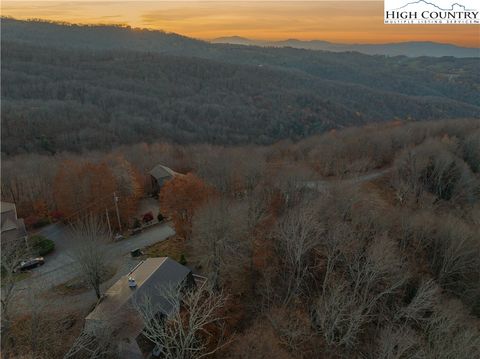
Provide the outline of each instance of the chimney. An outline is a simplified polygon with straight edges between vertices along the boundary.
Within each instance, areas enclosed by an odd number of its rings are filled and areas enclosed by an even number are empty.
[[[128,286],[133,289],[134,288],[137,286],[135,279],[132,277],[128,277]]]

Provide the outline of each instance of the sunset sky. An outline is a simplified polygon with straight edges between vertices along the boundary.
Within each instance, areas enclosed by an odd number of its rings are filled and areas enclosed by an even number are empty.
[[[472,25],[383,25],[383,1],[195,1],[28,1],[6,0],[2,2],[2,16],[9,16],[20,19],[36,18],[77,23],[127,24],[133,27],[160,29],[206,40],[219,37],[236,35],[253,39],[274,40],[295,38],[305,40],[315,39],[346,43],[379,43],[409,41],[434,41],[472,47],[480,47],[480,26]]]

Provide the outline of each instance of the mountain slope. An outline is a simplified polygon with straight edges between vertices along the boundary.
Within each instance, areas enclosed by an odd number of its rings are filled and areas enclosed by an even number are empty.
[[[456,116],[477,116],[480,112],[479,107],[437,97],[415,97],[377,90],[363,86],[316,78],[297,71],[264,68],[256,66],[227,64],[209,60],[120,51],[96,52],[85,50],[62,50],[21,45],[4,42],[2,56],[3,150],[9,153],[17,151],[20,144],[26,151],[42,148],[55,150],[104,147],[109,145],[163,139],[170,139],[180,142],[201,142],[237,143],[254,142],[267,143],[282,138],[298,138],[328,129],[355,124],[399,118],[435,119]]]
[[[90,26],[64,25],[42,22],[27,22],[8,19],[3,19],[2,24],[2,38],[4,42],[12,41],[18,43],[69,49],[85,49],[102,51],[110,49],[130,50],[168,54],[177,56],[196,57],[237,64],[268,66],[305,72],[310,75],[324,79],[347,82],[415,96],[442,96],[477,105],[480,101],[480,73],[478,67],[478,59],[472,58],[465,59],[447,58],[418,58],[371,56],[355,53],[339,53],[289,48],[265,48],[253,46],[214,44],[187,38],[179,35],[147,30],[134,30],[127,28],[104,26]]]
[[[160,140],[172,140],[177,142],[250,143],[268,143],[284,138],[296,139],[330,129],[370,122],[398,119],[415,119],[419,120],[461,117],[479,117],[478,70],[471,59],[391,58],[348,53],[344,54],[292,49],[269,49],[247,46],[215,45],[170,34],[108,27],[76,27],[34,22],[30,23],[9,20],[2,34],[2,151],[10,154],[27,151],[55,151],[104,148],[129,143]]]

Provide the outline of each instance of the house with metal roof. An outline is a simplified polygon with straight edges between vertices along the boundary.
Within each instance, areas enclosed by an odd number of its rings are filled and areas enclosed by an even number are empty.
[[[179,174],[168,167],[158,164],[149,172],[151,180],[151,188],[152,194],[157,194],[165,183],[173,178]]]
[[[6,202],[2,201],[0,205],[1,211],[1,232],[2,242],[4,243],[21,240],[22,241],[27,241],[27,233],[25,225],[23,219],[17,217],[16,205],[14,203]]]
[[[162,295],[162,288],[171,288],[175,286],[189,286],[194,285],[194,278],[190,269],[167,257],[149,258],[141,262],[126,275],[122,277],[108,289],[93,311],[85,319],[85,331],[93,333],[103,326],[108,326],[115,335],[114,339],[118,345],[121,357],[130,359],[143,358],[145,353],[142,352],[143,347],[138,345],[146,340],[141,336],[144,327],[142,319],[135,309],[135,305],[147,298],[159,311],[158,315],[168,317],[173,309],[170,302]]]

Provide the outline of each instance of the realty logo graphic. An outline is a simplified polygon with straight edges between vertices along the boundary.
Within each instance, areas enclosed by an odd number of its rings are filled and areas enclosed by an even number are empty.
[[[414,1],[410,0],[384,0],[384,23],[387,24],[480,24],[480,3],[476,0],[460,0],[460,2],[451,2],[451,0],[418,0]]]

